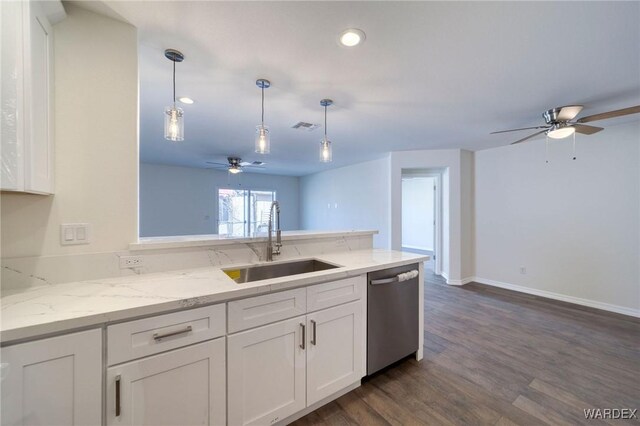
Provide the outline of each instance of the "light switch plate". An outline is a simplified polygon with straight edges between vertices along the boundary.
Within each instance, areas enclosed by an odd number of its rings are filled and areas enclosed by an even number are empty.
[[[67,224],[61,224],[60,232],[60,241],[61,245],[71,245],[90,244],[90,225],[87,223],[69,223]]]

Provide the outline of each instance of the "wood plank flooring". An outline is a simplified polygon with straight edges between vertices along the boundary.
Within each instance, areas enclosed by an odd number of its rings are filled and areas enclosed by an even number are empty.
[[[309,425],[510,425],[640,424],[640,420],[586,420],[583,409],[592,408],[621,408],[640,409],[640,320],[633,318],[473,283],[460,287],[447,286],[438,277],[430,275],[425,282],[425,356],[421,363],[409,358],[370,378],[360,387],[295,422],[296,426]]]

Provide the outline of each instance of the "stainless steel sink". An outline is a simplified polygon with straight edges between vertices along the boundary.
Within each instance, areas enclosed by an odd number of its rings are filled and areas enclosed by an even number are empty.
[[[224,272],[237,283],[244,283],[274,278],[301,274],[338,268],[338,266],[313,259],[299,261],[283,263],[264,264],[242,268],[235,268],[223,269]]]

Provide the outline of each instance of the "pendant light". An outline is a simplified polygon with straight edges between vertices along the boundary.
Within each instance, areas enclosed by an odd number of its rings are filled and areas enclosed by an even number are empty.
[[[332,151],[331,142],[327,136],[327,107],[333,104],[333,101],[330,99],[323,99],[319,102],[324,108],[324,136],[320,144],[320,150],[319,155],[320,162],[332,162]]]
[[[261,124],[256,127],[255,152],[261,154],[270,154],[270,140],[269,129],[264,123],[264,90],[270,87],[270,81],[265,79],[257,79],[256,84],[261,90],[262,99],[261,108]]]
[[[172,49],[167,49],[164,53],[166,58],[173,62],[173,105],[165,108],[164,125],[164,133],[165,139],[172,141],[184,141],[184,133],[183,110],[176,106],[175,83],[175,68],[176,62],[182,62],[184,59],[184,55],[179,51]]]

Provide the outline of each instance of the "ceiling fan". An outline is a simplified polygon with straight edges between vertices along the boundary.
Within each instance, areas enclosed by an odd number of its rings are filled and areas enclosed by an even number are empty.
[[[572,121],[582,110],[584,106],[578,105],[570,105],[546,110],[542,115],[547,125],[492,132],[491,134],[496,134],[517,131],[539,129],[544,129],[511,143],[512,145],[520,143],[532,138],[545,132],[549,138],[558,139],[567,137],[577,132],[581,134],[590,135],[602,130],[604,128],[582,124],[585,123],[618,117],[633,114],[640,113],[640,105],[602,113],[591,115]]]
[[[235,174],[243,172],[243,168],[245,167],[249,168],[264,169],[265,162],[260,161],[246,162],[242,162],[241,158],[235,157],[227,157],[228,164],[223,163],[213,162],[205,162],[212,165],[217,166],[216,168],[223,169],[221,168],[227,169],[229,173]]]

